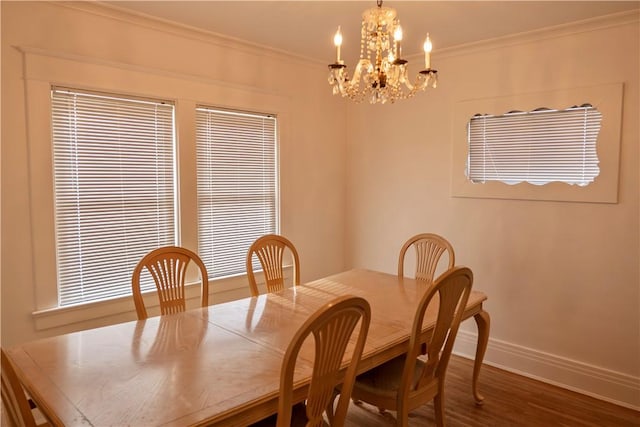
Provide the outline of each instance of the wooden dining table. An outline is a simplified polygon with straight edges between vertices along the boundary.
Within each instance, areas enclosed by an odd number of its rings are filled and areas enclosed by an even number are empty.
[[[240,426],[250,424],[276,412],[279,393],[280,371],[283,355],[295,332],[312,313],[338,296],[353,295],[364,297],[371,306],[371,324],[358,372],[364,372],[407,351],[410,329],[418,303],[428,285],[422,282],[385,273],[359,269],[344,272],[277,292],[189,310],[176,314],[155,317],[42,339],[10,347],[7,352],[26,390],[52,425],[61,426]],[[477,403],[483,402],[478,390],[478,377],[489,334],[489,316],[482,308],[487,295],[472,290],[463,318],[475,317],[478,327],[478,341],[471,388]],[[313,366],[313,342],[306,342],[301,351],[294,375],[294,401],[304,401]],[[437,306],[426,313],[424,335],[428,335],[435,322]],[[345,368],[350,356],[349,347],[344,359]]]

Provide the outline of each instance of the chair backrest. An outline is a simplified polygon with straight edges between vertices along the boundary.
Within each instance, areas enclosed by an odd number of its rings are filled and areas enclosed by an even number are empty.
[[[11,426],[18,426],[35,427],[36,423],[25,393],[13,367],[3,348],[0,350],[1,364],[1,393],[2,401],[6,414],[6,418],[9,422]]]
[[[435,382],[444,383],[445,374],[460,322],[470,294],[473,281],[472,271],[466,267],[455,267],[442,274],[426,292],[420,302],[414,320],[410,340],[409,348],[399,391],[399,401],[411,402],[414,398],[421,396],[429,399],[428,394],[423,392],[425,387],[431,387],[432,391]],[[438,304],[437,319],[431,336],[427,343],[426,363],[417,364],[416,359],[422,355],[422,342],[421,338],[425,314],[432,303]],[[422,366],[422,372],[416,372],[416,366]],[[437,295],[439,299],[433,299]]]
[[[282,236],[274,234],[270,234],[258,238],[250,247],[247,253],[246,262],[246,270],[252,296],[258,296],[259,292],[253,269],[253,256],[256,255],[262,266],[268,293],[282,290],[284,287],[283,256],[286,248],[290,251],[293,259],[294,277],[293,282],[296,287],[300,283],[299,262],[299,257],[295,246],[286,238]]]
[[[185,289],[186,272],[189,264],[192,260],[200,270],[201,290],[201,301],[202,307],[208,306],[208,275],[205,265],[197,254],[186,248],[173,246],[166,246],[151,251],[140,260],[132,274],[132,291],[138,319],[147,319],[147,314],[140,288],[140,278],[142,271],[146,268],[151,275],[155,283],[160,303],[161,315],[170,314],[186,310]]]
[[[416,253],[416,260],[415,279],[432,283],[441,257],[446,251],[448,254],[448,265],[447,270],[452,268],[455,264],[455,255],[452,245],[443,237],[436,234],[428,233],[423,233],[414,236],[407,240],[400,250],[398,264],[398,277],[404,277],[404,269],[405,255],[410,246],[414,246]]]
[[[309,335],[313,333],[315,344],[315,356],[312,377],[306,402],[306,416],[309,426],[322,426],[323,413],[330,403],[333,404],[335,387],[341,382],[339,373],[346,349],[358,323],[360,327],[349,365],[342,380],[342,386],[337,408],[332,419],[333,425],[340,426],[344,424],[357,369],[364,346],[370,322],[370,307],[367,301],[360,297],[350,296],[342,296],[330,302],[311,315],[296,333],[288,347],[283,360],[277,423],[277,427],[289,427],[291,423],[293,377],[296,361],[300,348]]]

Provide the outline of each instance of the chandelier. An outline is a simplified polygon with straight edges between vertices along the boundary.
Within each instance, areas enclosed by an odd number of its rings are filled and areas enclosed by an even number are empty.
[[[342,34],[339,26],[334,38],[334,44],[337,50],[336,62],[329,65],[330,72],[328,80],[333,89],[333,95],[340,94],[357,102],[368,100],[371,104],[391,102],[412,97],[416,92],[425,90],[429,86],[436,88],[438,71],[430,68],[430,54],[432,46],[428,33],[423,47],[425,54],[425,68],[417,74],[415,81],[411,83],[408,73],[408,61],[402,58],[402,42],[403,34],[395,9],[382,6],[382,0],[377,0],[377,7],[366,10],[362,16],[360,58],[351,78],[347,71],[347,67],[341,57]]]

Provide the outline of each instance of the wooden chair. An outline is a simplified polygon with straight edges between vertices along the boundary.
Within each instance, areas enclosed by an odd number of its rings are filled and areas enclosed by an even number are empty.
[[[250,247],[247,253],[246,262],[246,270],[252,296],[259,296],[259,291],[253,269],[253,259],[254,253],[258,258],[262,266],[268,293],[284,289],[283,256],[286,248],[292,253],[294,267],[294,277],[293,282],[295,287],[300,284],[299,262],[299,257],[296,249],[292,243],[286,238],[282,236],[273,234],[269,234],[258,238]]]
[[[132,276],[132,291],[138,319],[142,320],[147,318],[147,314],[140,288],[140,278],[142,271],[146,268],[155,282],[160,302],[161,315],[179,312],[186,310],[185,289],[186,272],[189,264],[192,260],[200,270],[201,290],[201,303],[202,307],[208,306],[208,275],[205,265],[197,254],[188,249],[174,246],[167,246],[153,250],[141,259],[134,270]]]
[[[397,426],[407,427],[409,412],[433,399],[437,426],[444,426],[444,396],[445,374],[462,315],[470,293],[473,279],[472,271],[465,267],[456,267],[442,274],[426,292],[419,304],[414,320],[407,353],[381,365],[357,377],[352,393],[353,401],[363,401],[377,406],[382,413],[386,409],[397,411]],[[434,329],[428,340],[426,357],[421,355],[421,347],[425,314],[431,304],[435,304],[438,308]]]
[[[294,336],[285,353],[281,370],[280,391],[277,415],[257,423],[253,427],[274,426],[278,427],[319,426],[328,424],[323,415],[326,409],[328,419],[332,426],[343,426],[346,416],[357,367],[359,363],[366,339],[370,322],[370,307],[367,301],[360,297],[350,296],[342,296],[330,302],[311,315]],[[312,376],[305,403],[292,405],[294,372],[299,351],[306,340],[313,333],[315,345],[315,355]],[[359,323],[360,326],[350,362],[342,379],[340,370],[347,346]],[[335,387],[342,382],[340,397],[334,413],[333,409]]]
[[[49,426],[50,424],[46,422],[41,423],[37,423],[32,411],[32,407],[25,393],[21,383],[13,367],[4,350],[0,348],[1,366],[1,396],[4,409],[3,420],[7,420],[10,426],[21,427],[40,427]]]
[[[444,238],[436,234],[428,233],[424,233],[413,236],[405,242],[400,251],[398,263],[398,277],[404,277],[404,269],[405,255],[409,247],[413,246],[416,251],[416,262],[415,279],[432,283],[440,260],[443,254],[447,251],[448,257],[448,265],[447,270],[452,268],[455,264],[455,255],[452,245]]]

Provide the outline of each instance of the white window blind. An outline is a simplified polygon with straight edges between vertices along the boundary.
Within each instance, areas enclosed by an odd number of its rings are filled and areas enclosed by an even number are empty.
[[[52,124],[53,136],[58,287],[59,305],[63,306],[107,299],[131,294],[131,274],[138,261],[149,251],[160,246],[176,244],[176,194],[174,124],[174,107],[169,103],[82,92],[59,88],[52,88]],[[141,286],[146,290],[154,288],[150,278]]]
[[[489,181],[499,181],[509,184],[517,184],[525,181],[537,185],[543,185],[555,181],[585,186],[594,181],[599,172],[596,144],[601,122],[601,113],[589,104],[578,107],[573,107],[563,110],[540,109],[529,112],[513,112],[498,116],[488,115],[475,115],[468,124],[468,148],[467,176],[473,183],[481,183]]]
[[[276,118],[271,115],[222,110],[198,106],[196,114],[197,139],[197,182],[199,253],[212,277],[222,277],[244,273],[246,269],[245,262],[247,250],[253,241],[262,235],[277,232],[277,205]]]

